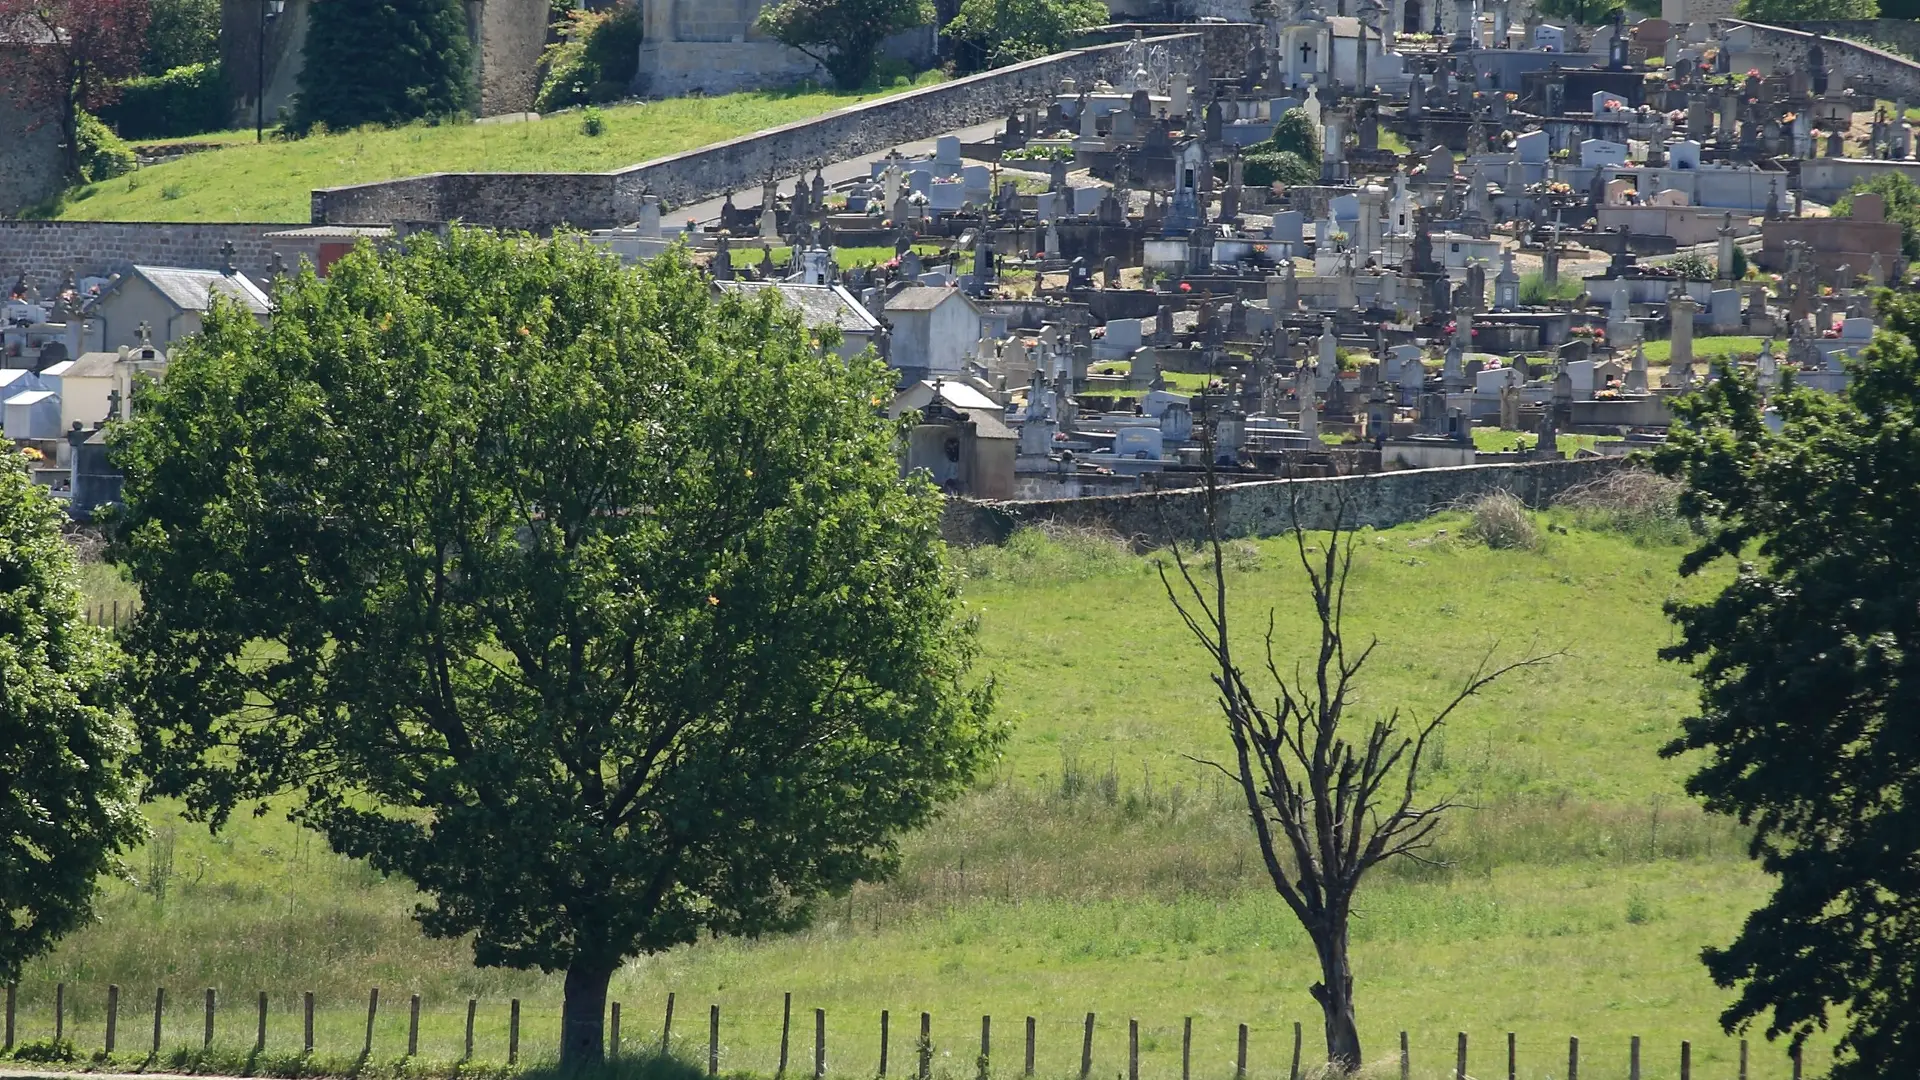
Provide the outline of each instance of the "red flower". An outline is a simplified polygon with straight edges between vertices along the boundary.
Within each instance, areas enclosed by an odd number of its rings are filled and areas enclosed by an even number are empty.
[[[1186,282],[1182,282],[1179,287],[1180,291],[1184,293],[1191,291],[1191,284]]]

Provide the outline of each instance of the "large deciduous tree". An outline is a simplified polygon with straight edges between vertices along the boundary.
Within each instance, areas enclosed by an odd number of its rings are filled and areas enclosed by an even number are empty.
[[[293,129],[304,132],[320,124],[337,131],[370,124],[391,125],[463,113],[472,108],[471,47],[462,0],[328,0],[311,6],[292,121]]]
[[[1454,711],[1504,675],[1552,659],[1538,654],[1496,664],[1492,647],[1441,708],[1421,717],[1399,708],[1366,716],[1352,715],[1362,675],[1379,641],[1350,639],[1344,625],[1357,528],[1344,486],[1334,486],[1328,532],[1309,534],[1297,488],[1289,502],[1290,540],[1305,577],[1306,599],[1314,611],[1315,643],[1305,661],[1284,661],[1271,609],[1250,677],[1231,613],[1222,484],[1211,463],[1204,475],[1204,533],[1197,560],[1177,542],[1159,573],[1169,601],[1210,662],[1212,689],[1226,724],[1233,755],[1227,763],[1207,762],[1236,783],[1271,883],[1313,942],[1322,977],[1308,990],[1322,1009],[1328,1062],[1344,1075],[1362,1066],[1348,933],[1360,885],[1367,874],[1391,858],[1421,858],[1452,803],[1420,792],[1429,745]],[[1207,461],[1215,458],[1208,425],[1196,420]]]
[[[1920,459],[1920,303],[1912,295],[1882,294],[1883,331],[1849,367],[1852,383],[1840,396],[1790,386],[1772,399],[1783,428],[1771,432],[1761,391],[1751,378],[1726,367],[1701,393],[1675,403],[1679,421],[1657,463],[1687,484],[1682,507],[1708,524],[1706,538],[1682,565],[1689,575],[1726,559],[1738,567],[1733,582],[1707,600],[1668,606],[1682,638],[1663,655],[1697,664],[1701,705],[1663,754],[1704,754],[1687,787],[1713,810],[1754,826],[1751,853],[1779,884],[1730,945],[1704,951],[1714,981],[1740,992],[1721,1020],[1732,1031],[1765,1016],[1768,1037],[1789,1036],[1796,1048],[1842,1010],[1835,1080],[1920,1075],[1920,767]]]
[[[876,359],[842,360],[775,300],[714,299],[709,281],[677,250],[631,272],[575,236],[542,241],[456,229],[378,256],[367,248],[281,287],[270,328],[235,310],[217,310],[117,440],[127,499],[119,544],[145,599],[127,645],[136,662],[144,761],[160,787],[218,823],[234,806],[278,795],[335,849],[411,879],[427,896],[417,918],[433,936],[471,935],[478,964],[565,970],[561,1061],[598,1059],[608,979],[625,959],[718,933],[750,935],[802,926],[815,899],[885,875],[897,864],[897,838],[958,792],[999,743],[987,689],[968,680],[973,641],[938,534],[938,493],[898,475],[895,426],[877,412],[892,382]]]
[[[957,15],[943,30],[946,35],[965,48],[967,67],[974,69],[1006,65],[1061,51],[1069,45],[1075,32],[1107,23],[1111,15],[1102,0],[962,0]]]
[[[762,9],[757,22],[771,37],[817,61],[842,89],[857,88],[873,76],[882,41],[890,35],[934,20],[934,9],[930,0],[779,0]]]
[[[139,71],[150,14],[147,0],[0,0],[0,40],[11,43],[0,49],[0,77],[21,109],[30,113],[49,113],[61,132],[65,175],[77,179],[81,162],[80,133],[82,112],[97,110],[118,98],[119,81]]]
[[[116,699],[112,648],[103,633],[83,623],[72,554],[62,537],[63,511],[28,478],[24,458],[9,449],[0,453],[0,984],[17,981],[22,965],[90,918],[97,881],[145,831],[121,759],[132,747],[132,737]]]

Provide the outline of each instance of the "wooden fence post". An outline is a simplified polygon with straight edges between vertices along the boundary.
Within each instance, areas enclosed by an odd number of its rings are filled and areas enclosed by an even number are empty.
[[[791,992],[786,992],[783,996],[783,1009],[781,1034],[779,1048],[779,1058],[776,1073],[777,1077],[784,1076],[788,1066],[788,1057],[791,1010]]]
[[[1182,1080],[1191,1080],[1190,1066],[1192,1031],[1192,1016],[1186,1016],[1183,1023],[1182,1054],[1182,1065],[1181,1072]]]
[[[165,991],[164,987],[158,987],[156,991],[152,1035],[152,1054],[156,1059],[161,1051],[162,1040]]]
[[[1517,1080],[1517,1056],[1516,1033],[1509,1031],[1507,1035],[1508,1080]]]
[[[663,1057],[670,1053],[670,1039],[675,1000],[674,992],[670,992],[667,1001],[661,1041],[661,1053]]]
[[[117,1019],[119,1000],[119,986],[114,984],[109,984],[107,999],[107,1010],[105,1036],[105,1050],[108,1055],[112,1054],[116,1048],[117,1036]]]
[[[0,1050],[11,1052],[15,1041],[15,1029],[17,984],[9,983],[6,988],[5,1001],[4,1034],[4,1042],[0,1046]]]
[[[418,1056],[418,1044],[420,1005],[420,996],[412,993],[409,1004],[409,1024],[407,1057],[412,1058]]]
[[[1683,1040],[1681,1044],[1680,1061],[1680,1080],[1691,1080],[1691,1041]]]
[[[1795,1046],[1789,1051],[1792,1065],[1792,1080],[1801,1080],[1802,1074],[1803,1055],[1801,1047]]]
[[[1455,1080],[1466,1080],[1467,1074],[1468,1042],[1468,1034],[1464,1032],[1459,1032],[1457,1037],[1456,1074]]]
[[[1629,1080],[1641,1080],[1641,1038],[1637,1035],[1630,1037]]]
[[[1034,1075],[1036,1044],[1036,1019],[1029,1015],[1026,1019],[1026,1042],[1024,1071],[1023,1075],[1030,1078]]]
[[[1410,1052],[1408,1031],[1402,1030],[1399,1034],[1400,1053],[1399,1058],[1399,1067],[1400,1080],[1410,1080]]]
[[[1741,1039],[1739,1046],[1739,1067],[1738,1080],[1749,1080],[1748,1061],[1748,1043],[1746,1039]]]
[[[816,1008],[815,1025],[815,1053],[814,1074],[815,1080],[819,1080],[825,1076],[826,1055],[826,1033],[825,1012],[823,1008]]]
[[[64,983],[56,983],[55,1015],[55,1043],[64,1042]]]
[[[978,1080],[988,1080],[990,1069],[990,1015],[982,1015],[980,1051],[976,1069]]]
[[[1300,1022],[1294,1022],[1294,1035],[1292,1061],[1290,1068],[1290,1080],[1299,1080],[1303,1037],[1302,1026]]]
[[[464,1045],[464,1049],[462,1061],[471,1061],[474,1053],[474,1037],[477,1008],[477,999],[471,997],[467,1004]]]
[[[617,1000],[609,1005],[610,1019],[610,1056],[619,1057],[621,1034],[621,1005]]]
[[[215,1022],[217,1003],[217,994],[215,988],[206,988],[204,995],[203,1038],[203,1049],[210,1049],[214,1038]]]
[[[1089,1076],[1092,1062],[1093,1037],[1095,1024],[1095,1013],[1089,1012],[1086,1016],[1084,1025],[1083,1048],[1080,1077],[1084,1080]]]
[[[720,1016],[720,1006],[715,1003],[710,1005],[710,1020],[708,1070],[710,1077],[718,1074],[718,1055]]]
[[[265,1053],[267,1041],[268,997],[266,991],[259,991],[257,1001],[257,1028],[255,1054]]]
[[[917,1066],[917,1075],[920,1080],[929,1080],[931,1067],[932,1050],[930,1020],[930,1013],[922,1012],[920,1020],[920,1032],[917,1050],[918,1057]]]
[[[1128,1080],[1139,1080],[1139,1023],[1137,1018],[1130,1018],[1129,1025],[1129,1059]]]
[[[887,1074],[890,1045],[890,1010],[883,1010],[880,1016],[880,1044],[878,1076],[884,1078]]]
[[[1247,1065],[1248,1024],[1238,1024],[1238,1031],[1236,1065],[1236,1080],[1245,1080]]]
[[[305,991],[303,995],[304,1027],[304,1038],[303,1043],[304,1053],[309,1056],[313,1053],[315,1044],[314,1031],[315,999],[313,991]]]
[[[1569,1046],[1568,1080],[1578,1080],[1579,1042],[1578,1037],[1570,1037]]]
[[[510,999],[509,1048],[508,1059],[510,1065],[517,1063],[519,1043],[521,1011],[521,1004],[519,999]]]
[[[372,987],[370,991],[369,1001],[367,1013],[366,1034],[363,1050],[363,1058],[370,1058],[373,1045],[374,1030],[379,998],[379,991],[377,987]]]

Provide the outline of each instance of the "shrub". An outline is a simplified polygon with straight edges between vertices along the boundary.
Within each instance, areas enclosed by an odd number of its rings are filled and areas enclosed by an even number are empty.
[[[1739,281],[1746,279],[1750,269],[1749,262],[1743,250],[1736,244],[1733,249],[1730,267],[1721,267],[1719,277],[1726,280]]]
[[[102,108],[100,118],[124,139],[170,138],[221,130],[229,125],[227,87],[219,61],[178,66],[161,75],[136,77],[121,84],[121,96],[117,101]]]
[[[1572,487],[1556,498],[1553,506],[1571,511],[1577,524],[1585,528],[1622,534],[1639,544],[1673,545],[1688,542],[1694,530],[1679,509],[1679,497],[1684,485],[1641,468],[1630,468]]]
[[[1579,279],[1563,276],[1555,283],[1549,286],[1542,272],[1532,272],[1522,276],[1519,284],[1518,297],[1522,306],[1544,306],[1557,301],[1572,300],[1582,292],[1582,285]]]
[[[1540,545],[1539,533],[1527,508],[1514,494],[1504,491],[1495,491],[1472,499],[1465,507],[1472,517],[1466,532],[1467,536],[1495,549],[1533,550]]]
[[[540,62],[544,73],[535,104],[536,110],[544,112],[572,106],[606,102],[625,96],[636,72],[643,27],[638,6],[622,4],[608,11],[573,10],[553,26],[560,39],[547,48]]]
[[[1713,280],[1714,267],[1702,256],[1692,251],[1676,257],[1669,265],[1683,280],[1701,282]]]
[[[1014,63],[1061,51],[1069,45],[1073,34],[1080,29],[1105,24],[1109,19],[1108,8],[1098,0],[962,0],[956,17],[945,26],[944,33],[957,44],[956,57],[962,70],[977,70]]]
[[[1287,186],[1313,184],[1319,180],[1319,168],[1292,151],[1277,151],[1255,150],[1243,156],[1243,181],[1252,187],[1267,187],[1276,182]]]
[[[79,178],[82,183],[95,183],[127,174],[137,167],[137,159],[131,148],[98,118],[82,111],[78,117],[78,154]]]
[[[1898,222],[1902,227],[1902,252],[1908,259],[1920,259],[1920,188],[1904,175],[1899,173],[1885,173],[1868,180],[1856,182],[1845,197],[1834,205],[1833,214],[1838,217],[1851,217],[1853,212],[1853,194],[1872,192],[1882,195],[1885,201],[1885,220]]]
[[[588,107],[582,115],[581,124],[581,132],[588,137],[597,137],[604,133],[606,125],[604,115],[598,107]]]

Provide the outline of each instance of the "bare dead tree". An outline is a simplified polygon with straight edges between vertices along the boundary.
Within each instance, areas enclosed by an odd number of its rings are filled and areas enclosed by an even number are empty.
[[[1425,719],[1396,708],[1382,718],[1348,718],[1358,680],[1379,641],[1375,637],[1350,649],[1343,623],[1355,538],[1345,486],[1336,484],[1334,523],[1322,546],[1302,528],[1299,489],[1290,492],[1292,536],[1318,622],[1318,648],[1310,663],[1295,662],[1289,675],[1276,655],[1274,611],[1269,609],[1262,666],[1272,688],[1257,691],[1234,653],[1212,431],[1202,429],[1207,464],[1204,500],[1206,539],[1192,554],[1174,541],[1172,568],[1162,561],[1158,570],[1171,604],[1213,663],[1212,680],[1234,749],[1232,764],[1205,761],[1238,782],[1271,883],[1311,937],[1322,977],[1309,990],[1323,1009],[1328,1061],[1345,1071],[1357,1069],[1363,1059],[1356,1024],[1348,929],[1357,890],[1368,871],[1394,857],[1422,859],[1452,801],[1421,799],[1420,784],[1430,742],[1456,708],[1497,680],[1516,670],[1546,663],[1559,654],[1532,654],[1508,663],[1495,663],[1496,641],[1446,704]],[[1211,582],[1196,576],[1191,555],[1211,560]]]

